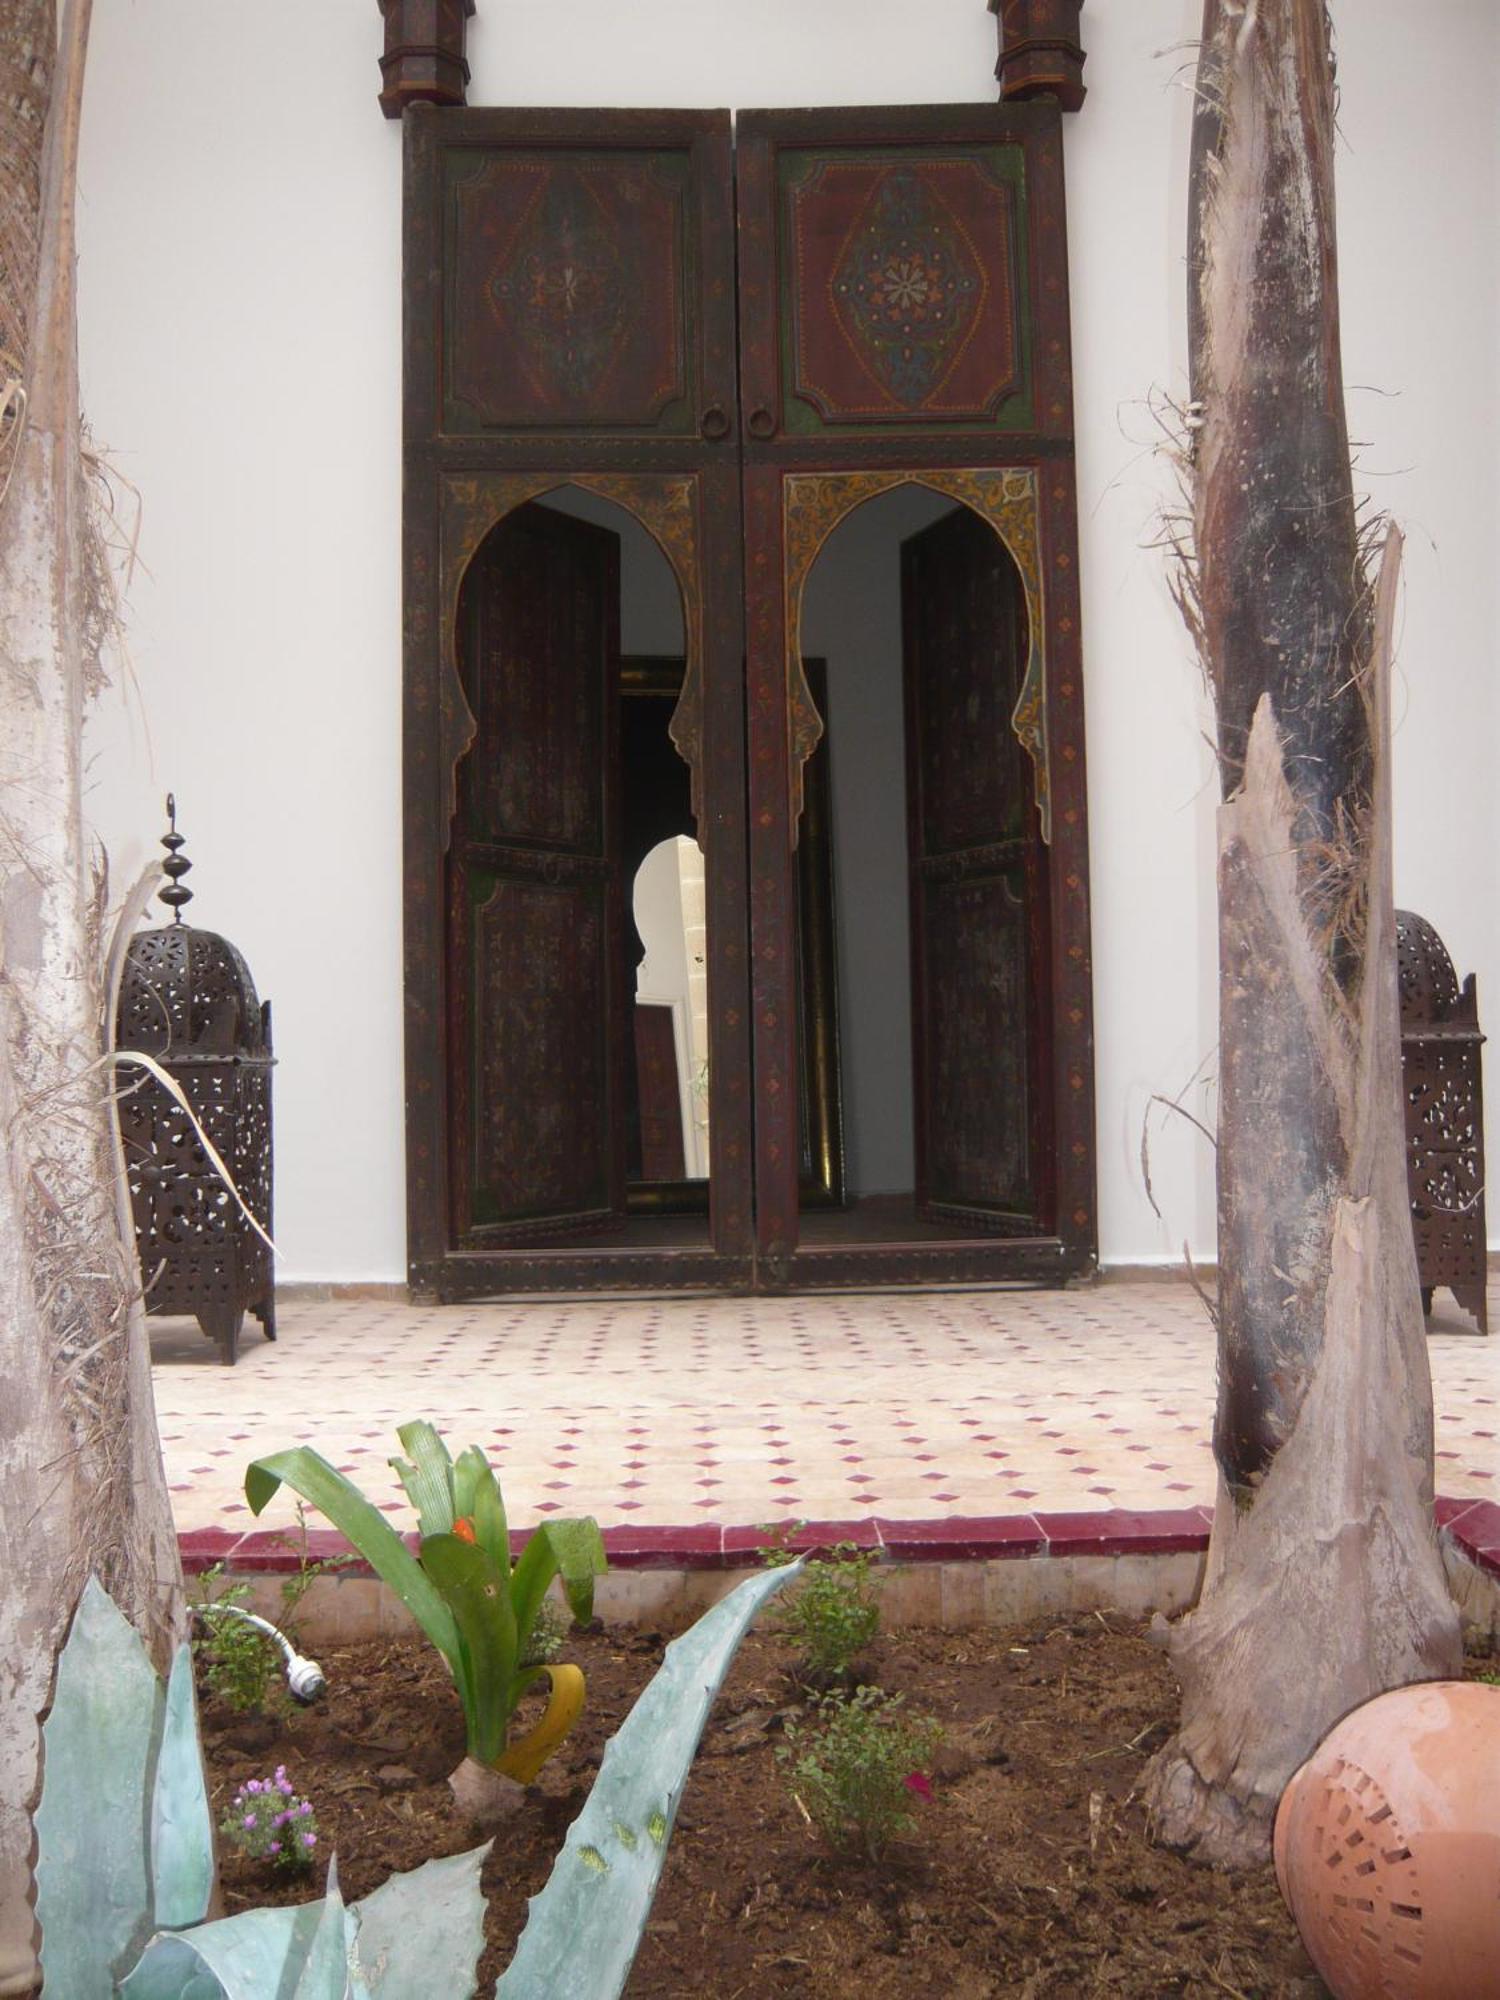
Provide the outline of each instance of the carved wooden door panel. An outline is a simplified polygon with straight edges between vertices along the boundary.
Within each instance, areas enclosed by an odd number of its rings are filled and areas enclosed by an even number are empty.
[[[427,1296],[615,1283],[658,1287],[1060,1276],[1087,1266],[1094,1243],[1091,1036],[1082,716],[1060,112],[1040,104],[740,114],[735,145],[727,112],[409,111],[406,117],[405,745],[408,1260],[413,1290]],[[850,507],[908,478],[938,487],[999,522],[1023,570],[1032,644],[1017,726],[1051,840],[1032,857],[1051,925],[1051,1001],[1036,966],[1047,944],[1028,931],[1036,1034],[1050,1004],[1054,1062],[1027,1056],[1028,1180],[1014,1169],[1018,1129],[988,1108],[989,1179],[928,1151],[927,1201],[990,1238],[910,1246],[904,1262],[798,1247],[801,1065],[795,888],[807,766],[822,725],[801,665],[800,591],[823,538]],[[500,520],[568,482],[632,512],[664,550],[683,597],[685,676],[670,732],[690,770],[694,824],[706,858],[712,1164],[707,1243],[611,1236],[610,1258],[554,1239],[619,1211],[618,1029],[587,1051],[587,1088],[562,1105],[550,1179],[519,1180],[504,1157],[529,1135],[484,1124],[477,1063],[500,1075],[553,1071],[565,1026],[498,1013],[495,1034],[475,1034],[481,976],[500,994],[525,995],[497,938],[545,938],[574,1023],[626,1017],[593,950],[609,859],[570,823],[491,824],[490,801],[462,799],[479,719],[454,641],[471,617],[502,631],[519,608],[469,568]],[[933,1026],[939,1052],[994,1028],[982,1011]],[[931,914],[925,980],[962,927]],[[997,905],[983,935],[1012,951]],[[597,748],[613,722],[580,720]]]
[[[757,1131],[757,1248],[771,1282],[825,1284],[892,1278],[1048,1277],[1088,1267],[1095,1246],[1089,940],[1070,348],[1061,117],[1056,104],[741,113],[737,128],[753,994]],[[996,744],[1010,800],[1022,784],[1036,808],[1013,868],[959,882],[962,848],[918,857],[923,900],[914,974],[928,1005],[916,1085],[927,1136],[920,1196],[927,1221],[953,1224],[945,1240],[856,1254],[801,1239],[790,1120],[797,1041],[786,928],[807,758],[823,725],[800,670],[802,590],[827,538],[853,508],[908,480],[948,493],[986,519],[992,568],[1002,533],[1023,572],[1030,655],[1005,660],[1014,707]],[[978,1101],[959,1088],[960,1069],[1000,1031],[998,987],[1008,977],[1025,985],[1025,1009],[1003,1003],[1010,1028],[1024,1020],[1023,1091],[981,1081]],[[938,718],[918,725],[963,749],[938,697]],[[978,846],[1004,845],[998,795]]]
[[[463,1246],[546,1225],[561,1229],[601,1224],[624,1213],[622,914],[617,801],[619,701],[618,536],[537,505],[510,513],[491,533],[470,566],[459,605],[461,672],[476,734],[458,769],[457,811],[448,861],[450,1185],[455,1240]]]
[[[1031,765],[1011,726],[1029,651],[1025,590],[1015,563],[989,523],[961,508],[903,544],[902,581],[911,919],[916,1198],[922,1216],[1025,1233],[1050,1223],[1050,1010],[1047,1003],[1047,877]]]
[[[509,1290],[625,1283],[671,1287],[748,1281],[753,1237],[745,857],[743,661],[731,123],[726,111],[435,110],[416,105],[405,116],[405,907],[408,1269],[416,1294],[452,1298]],[[671,732],[689,770],[694,824],[706,858],[713,1161],[707,1240],[653,1241],[611,1232],[612,1275],[597,1248],[569,1247],[561,1218],[614,1213],[619,1174],[607,1164],[595,1048],[554,1153],[576,1152],[577,1172],[551,1165],[543,1215],[494,1159],[481,1168],[461,1016],[472,1004],[473,963],[449,962],[457,936],[449,845],[459,834],[457,779],[475,726],[454,643],[468,568],[495,525],[517,508],[569,483],[634,515],[663,551],[681,593],[686,677]],[[495,893],[553,924],[560,979],[595,986],[592,930],[560,922],[564,883],[582,903],[586,853],[541,836],[502,843],[510,871]]]

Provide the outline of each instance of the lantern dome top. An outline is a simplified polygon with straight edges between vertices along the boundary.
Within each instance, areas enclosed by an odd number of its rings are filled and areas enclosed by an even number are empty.
[[[182,922],[181,909],[194,894],[181,880],[192,866],[181,851],[186,842],[176,829],[175,800],[168,795],[169,830],[162,840],[168,856],[162,867],[169,880],[159,897],[174,913],[170,924],[136,933],[129,942],[117,1009],[116,1034],[118,1047],[154,1055],[224,1057],[267,1053],[262,1011],[250,970],[238,949],[221,935]]]
[[[1396,910],[1396,918],[1401,1019],[1404,1027],[1447,1020],[1459,997],[1459,987],[1448,952],[1436,930],[1428,921],[1413,912]]]

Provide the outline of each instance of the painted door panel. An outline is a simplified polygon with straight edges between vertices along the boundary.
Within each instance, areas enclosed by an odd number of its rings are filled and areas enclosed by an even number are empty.
[[[902,581],[910,871],[917,1206],[922,1216],[1033,1234],[1050,1219],[1050,1020],[1046,1000],[1048,943],[1046,863],[1029,761],[1011,726],[1028,652],[1027,611],[1021,577],[1002,541],[980,516],[962,507],[903,544]]]
[[[458,770],[457,808],[449,862],[450,1066],[452,1226],[458,1243],[602,1223],[623,1213],[621,894],[617,817],[619,675],[618,536],[531,503],[504,518],[475,555],[460,600],[461,672],[476,731]]]

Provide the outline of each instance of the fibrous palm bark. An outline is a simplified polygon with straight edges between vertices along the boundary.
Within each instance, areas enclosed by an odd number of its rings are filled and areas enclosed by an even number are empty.
[[[1192,550],[1182,592],[1215,696],[1218,723],[1220,980],[1218,1497],[1203,1597],[1170,1642],[1184,1694],[1181,1730],[1152,1763],[1147,1790],[1160,1838],[1227,1866],[1262,1860],[1285,1780],[1343,1712],[1386,1687],[1457,1671],[1460,1641],[1433,1526],[1431,1392],[1406,1190],[1392,889],[1388,681],[1400,538],[1387,535],[1377,586],[1368,577],[1353,490],[1341,375],[1333,196],[1334,92],[1330,24],[1324,0],[1206,0],[1191,169]]]
[[[88,853],[81,813],[81,736],[85,698],[99,677],[102,569],[80,442],[74,282],[73,200],[88,0],[68,0],[59,41],[53,0],[8,0],[0,14],[0,131],[7,153],[0,174],[0,329],[6,377],[17,382],[0,434],[0,1063],[0,1624],[0,1993],[28,1992],[36,1979],[30,1902],[30,1812],[38,1784],[39,1720],[50,1698],[55,1657],[87,1573],[92,1568],[160,1654],[181,1616],[181,1578],[160,1457],[137,1272],[122,1218],[105,1046],[102,937],[103,882]]]

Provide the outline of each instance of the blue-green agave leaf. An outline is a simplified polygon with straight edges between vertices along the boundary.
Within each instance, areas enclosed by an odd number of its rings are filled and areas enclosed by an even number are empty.
[[[794,1564],[753,1575],[668,1647],[663,1664],[607,1747],[590,1796],[571,1828],[548,1883],[530,1903],[528,1920],[511,1963],[498,1982],[495,2000],[616,2000],[627,1979],[660,1877],[677,1807],[710,1708],[740,1639],[762,1604],[796,1573]]]
[[[431,1995],[434,2000],[472,2000],[484,1938],[485,1900],[479,1888],[480,1872],[494,1844],[489,1842],[469,1852],[432,1861],[408,1873],[395,1874],[358,1905],[359,1925],[356,1947],[359,1975],[371,2000],[416,2000],[416,1996]]]
[[[357,1912],[344,1906],[338,1892],[336,1870],[330,1867],[328,1896],[315,1902],[246,1912],[181,1933],[158,1933],[119,1990],[122,2000],[352,2000],[371,2000],[367,1988],[350,1978],[356,1950]]]
[[[185,1645],[177,1648],[167,1684],[162,1735],[152,1794],[150,1826],[153,1921],[157,1927],[183,1928],[201,1922],[209,1906],[213,1877],[213,1829],[199,1744],[190,1649]]]
[[[42,1931],[41,1959],[48,1991],[71,2000],[109,2000],[120,1974],[133,1963],[152,1929],[148,1844],[150,1778],[165,1705],[162,1687],[137,1634],[95,1579],[89,1577],[59,1660],[53,1706],[44,1727],[44,1788],[37,1814],[36,1912]]]
[[[252,1512],[258,1515],[283,1482],[326,1516],[409,1609],[427,1636],[455,1667],[460,1653],[457,1625],[442,1598],[384,1514],[322,1456],[310,1447],[300,1446],[251,1463],[245,1474],[245,1490]]]
[[[122,2000],[347,2000],[468,2000],[472,2000],[483,1942],[484,1903],[478,1878],[492,1843],[394,1876],[361,1903],[345,1908],[332,1865],[326,1897],[314,1903],[248,1912],[182,1933],[158,1935],[120,1989]]]
[[[423,1536],[452,1531],[455,1517],[454,1467],[450,1453],[434,1426],[425,1420],[416,1420],[399,1427],[397,1435],[411,1462],[390,1460],[418,1514],[419,1533]]]
[[[300,1970],[293,1993],[293,2000],[349,2000],[350,1968],[355,1948],[357,1917],[345,1907],[338,1886],[336,1858],[330,1862],[325,1896],[320,1907],[320,1918],[309,1945],[306,1961]]]

